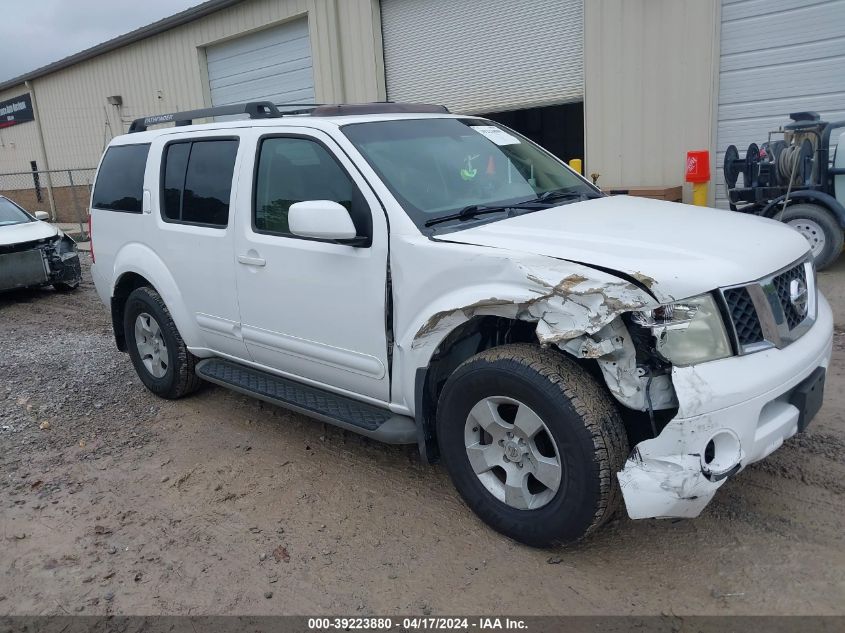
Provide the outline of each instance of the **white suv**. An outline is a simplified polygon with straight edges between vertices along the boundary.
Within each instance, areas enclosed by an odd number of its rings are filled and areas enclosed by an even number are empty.
[[[466,503],[491,527],[527,544],[542,545],[578,540],[606,521],[623,497],[630,517],[695,517],[728,477],[769,454],[806,425],[820,408],[832,341],[832,312],[816,286],[808,244],[800,234],[777,222],[741,214],[628,197],[607,197],[556,158],[508,128],[478,117],[452,115],[441,107],[394,104],[322,106],[301,114],[280,113],[271,103],[252,104],[139,119],[129,133],[112,140],[100,164],[91,203],[95,287],[111,311],[117,346],[128,352],[144,385],[163,398],[181,398],[207,380],[386,442],[418,444],[424,460],[443,460]],[[247,113],[250,118],[192,126],[194,118]],[[169,121],[178,125],[146,132],[146,126]]]

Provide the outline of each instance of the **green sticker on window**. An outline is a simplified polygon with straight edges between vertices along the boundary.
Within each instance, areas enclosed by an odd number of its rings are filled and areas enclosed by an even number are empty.
[[[476,159],[480,156],[478,155],[470,155],[465,158],[466,166],[460,170],[460,174],[462,179],[467,181],[474,179],[478,173],[477,169],[472,166],[472,161]]]

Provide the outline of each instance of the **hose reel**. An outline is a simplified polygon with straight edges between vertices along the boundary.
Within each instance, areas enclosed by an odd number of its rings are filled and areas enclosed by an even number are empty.
[[[810,186],[813,181],[813,169],[814,147],[812,142],[809,138],[805,138],[798,144],[794,144],[784,148],[777,157],[777,171],[781,182],[795,186]]]
[[[759,148],[755,143],[751,143],[747,149],[745,158],[740,159],[738,151],[735,145],[730,145],[727,149],[725,154],[723,167],[725,180],[728,188],[731,189],[735,187],[740,173],[743,177],[743,186],[747,188],[757,186],[759,179],[759,167],[761,160],[761,156]]]
[[[740,173],[743,177],[743,185],[746,189],[761,186],[787,186],[792,179],[792,186],[808,186],[813,183],[815,146],[808,137],[794,139],[792,145],[780,140],[769,144],[766,153],[762,154],[756,143],[751,143],[747,149],[745,157],[740,159],[736,145],[731,145],[727,148],[724,159],[724,177],[728,189],[735,189]]]

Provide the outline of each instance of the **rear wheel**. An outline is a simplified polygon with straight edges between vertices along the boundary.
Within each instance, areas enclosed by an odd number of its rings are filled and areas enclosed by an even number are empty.
[[[188,350],[178,331],[162,298],[153,288],[141,287],[134,290],[127,299],[124,315],[124,327],[126,346],[139,377],[147,388],[155,394],[168,399],[178,399],[196,390],[202,384],[195,372],[196,359]]]
[[[827,208],[814,204],[800,203],[789,206],[780,216],[781,220],[801,233],[807,240],[811,248],[817,270],[821,270],[828,267],[838,259],[843,247],[843,231],[834,215]]]
[[[474,356],[458,368],[446,382],[438,404],[437,431],[441,454],[458,492],[481,519],[496,530],[516,540],[536,547],[576,541],[597,528],[611,516],[621,498],[616,476],[627,455],[628,445],[621,419],[607,391],[573,361],[556,352],[524,343],[491,349]]]

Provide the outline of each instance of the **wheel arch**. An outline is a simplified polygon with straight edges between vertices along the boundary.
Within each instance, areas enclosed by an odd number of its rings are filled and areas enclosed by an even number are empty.
[[[198,328],[185,307],[181,297],[181,293],[170,271],[156,253],[146,246],[136,243],[132,243],[125,246],[116,256],[113,276],[115,280],[111,295],[111,303],[112,324],[118,349],[126,352],[123,327],[123,317],[126,300],[133,290],[139,287],[148,286],[158,292],[167,307],[182,338],[189,347],[197,345],[200,341],[200,334]]]
[[[113,289],[110,303],[112,324],[115,341],[117,348],[122,352],[128,352],[125,339],[125,332],[123,322],[125,310],[126,300],[131,292],[137,288],[146,286],[153,287],[151,283],[141,275],[135,272],[126,272],[118,278]]]
[[[841,228],[845,229],[845,207],[837,200],[832,196],[823,192],[815,190],[798,190],[790,193],[789,198],[789,203],[809,203],[816,204],[825,208],[831,212],[837,220]],[[786,194],[770,201],[764,208],[760,215],[769,218],[774,218],[780,210],[779,205],[786,200]]]

